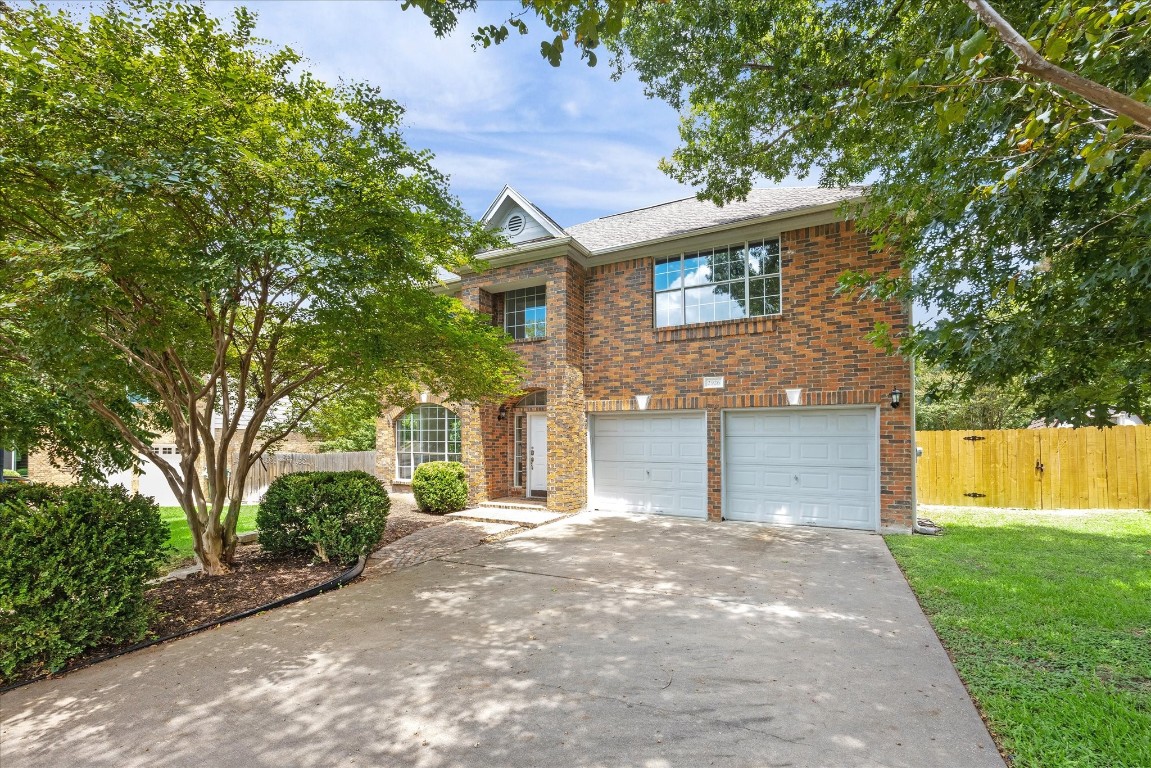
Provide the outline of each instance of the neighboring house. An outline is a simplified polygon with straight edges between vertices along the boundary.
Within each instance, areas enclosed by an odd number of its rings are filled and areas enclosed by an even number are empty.
[[[720,208],[691,198],[614,215],[564,229],[518,193],[506,186],[482,218],[487,226],[501,229],[513,247],[481,254],[489,269],[452,278],[446,289],[508,331],[529,371],[521,397],[484,406],[427,401],[404,411],[393,409],[379,422],[377,473],[404,489],[415,466],[429,460],[460,460],[467,466],[473,502],[508,497],[543,498],[553,510],[612,509],[705,518],[835,526],[868,530],[909,531],[913,521],[912,370],[909,361],[879,352],[864,336],[880,321],[901,332],[910,319],[903,305],[844,299],[836,294],[837,278],[846,270],[897,271],[898,258],[869,250],[869,238],[844,217],[842,204],[862,195],[855,189],[756,189],[747,200]],[[892,408],[892,390],[902,390],[903,404]]]
[[[179,506],[179,502],[160,468],[150,459],[144,458],[138,469],[131,469],[114,472],[106,478],[108,485],[121,485],[130,491],[153,497],[159,506]],[[76,482],[76,477],[70,468],[53,465],[47,451],[32,451],[28,461],[28,476],[30,480],[60,485],[68,485]],[[173,433],[166,433],[158,436],[151,444],[162,460],[175,467],[179,466],[181,455]],[[292,432],[276,449],[277,454],[302,453],[315,453],[318,445],[299,433]],[[249,477],[244,503],[258,503],[267,485],[252,482],[259,474],[254,472]],[[239,429],[234,440],[229,462],[233,468],[238,462],[238,446],[243,436],[243,429]],[[218,416],[213,417],[213,430],[218,439],[221,433],[221,422]]]
[[[1108,419],[1114,426],[1140,426],[1144,425],[1143,420],[1137,415],[1121,411],[1110,409],[1108,413]],[[1027,429],[1060,428],[1074,428],[1075,425],[1068,422],[1063,422],[1056,420],[1035,419],[1028,425]]]

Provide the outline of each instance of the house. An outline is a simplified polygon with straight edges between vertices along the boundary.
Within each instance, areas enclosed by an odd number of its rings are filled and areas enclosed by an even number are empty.
[[[564,228],[512,188],[505,187],[481,220],[502,230],[512,247],[481,254],[489,269],[450,278],[445,288],[508,332],[529,371],[522,396],[489,405],[439,402],[434,396],[408,410],[390,409],[378,423],[377,473],[399,490],[408,487],[414,467],[427,460],[461,460],[468,469],[472,502],[507,498],[544,499],[550,509],[569,511],[597,508],[694,517],[907,532],[913,524],[914,462],[911,363],[878,350],[864,337],[879,321],[904,330],[910,318],[901,304],[849,300],[836,295],[837,278],[847,269],[897,270],[897,257],[875,252],[844,211],[863,194],[857,189],[755,189],[746,201],[719,207],[690,198],[622,213]]]
[[[155,461],[137,452],[140,462],[139,467],[110,472],[106,478],[107,485],[121,485],[131,492],[151,496],[159,506],[179,506],[179,501],[169,485],[163,472]],[[48,451],[39,449],[32,452],[27,460],[29,480],[57,485],[70,485],[78,481],[73,467],[54,464]],[[266,469],[277,457],[267,453],[250,473],[245,488],[244,504],[258,504],[273,476],[283,470],[269,473]],[[160,459],[173,467],[180,467],[181,451],[173,432],[166,432],[156,436],[150,444]],[[290,432],[278,446],[275,453],[280,457],[296,457],[300,454],[311,454],[317,450],[317,444],[301,433]],[[237,466],[239,445],[244,431],[242,426],[234,437],[228,463],[232,467]],[[213,432],[218,440],[222,432],[222,418],[217,414],[213,414]],[[299,469],[310,469],[312,464],[305,462],[299,464]],[[203,473],[204,459],[197,461]],[[246,426],[247,420],[242,416],[241,424]]]

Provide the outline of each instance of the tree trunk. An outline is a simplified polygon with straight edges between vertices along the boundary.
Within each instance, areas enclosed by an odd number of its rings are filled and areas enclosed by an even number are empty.
[[[224,532],[215,526],[210,525],[205,527],[199,541],[199,545],[196,549],[204,574],[211,576],[223,575],[229,572],[230,550],[226,547]]]

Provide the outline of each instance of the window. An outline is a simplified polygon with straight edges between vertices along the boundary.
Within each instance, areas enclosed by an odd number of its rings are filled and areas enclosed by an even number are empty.
[[[526,415],[522,413],[515,414],[514,433],[513,487],[523,488],[526,471]]]
[[[780,248],[778,239],[753,241],[656,260],[654,270],[655,326],[663,327],[779,314],[781,306]]]
[[[546,337],[546,311],[545,286],[532,287],[505,293],[505,310],[504,323],[505,331],[515,339],[538,339]]]
[[[461,437],[460,420],[454,413],[438,405],[420,405],[403,414],[396,422],[397,468],[397,477],[404,480],[411,479],[414,468],[428,461],[461,461]]]

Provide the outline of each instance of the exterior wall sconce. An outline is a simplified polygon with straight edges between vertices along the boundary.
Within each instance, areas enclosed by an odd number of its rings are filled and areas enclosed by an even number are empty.
[[[646,410],[650,401],[650,395],[636,395],[635,400],[637,407],[640,411]]]
[[[902,395],[902,391],[897,387],[894,387],[890,393],[891,408],[898,408],[900,405]]]
[[[500,404],[497,414],[497,421],[502,421],[506,420],[508,413],[508,409],[506,404]]]
[[[785,390],[788,406],[798,406],[801,402],[803,388],[787,388]]]

